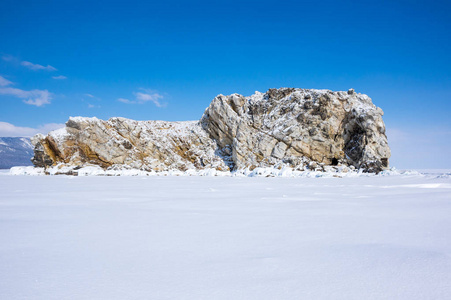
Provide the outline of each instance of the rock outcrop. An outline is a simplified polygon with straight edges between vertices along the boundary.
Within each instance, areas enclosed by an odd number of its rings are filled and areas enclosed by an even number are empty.
[[[75,167],[79,167],[89,164],[99,165],[103,168],[120,168],[125,167],[145,170],[164,171],[175,169],[179,170],[213,168],[220,170],[229,170],[215,143],[201,127],[198,121],[180,122],[150,121],[136,121],[123,118],[112,118],[107,121],[100,120],[96,118],[87,118],[75,117],[67,120],[66,127],[49,133],[46,137],[38,135],[31,139],[35,146],[35,155],[32,160],[36,167],[45,167],[57,164],[71,165]]]
[[[148,121],[136,121],[116,117],[105,122],[96,118],[70,118],[65,128],[50,133],[46,136],[38,135],[31,139],[35,147],[34,165],[40,167],[60,165],[71,166],[75,169],[90,164],[98,165],[104,168],[133,168],[158,171],[214,168],[222,171],[261,167],[278,167],[287,166],[297,169],[320,169],[326,166],[343,166],[362,169],[368,172],[378,172],[388,167],[390,154],[382,118],[383,111],[375,106],[367,95],[357,94],[352,89],[346,92],[335,92],[324,90],[283,88],[273,89],[247,97],[237,94],[217,96],[206,110],[200,121],[180,122]]]

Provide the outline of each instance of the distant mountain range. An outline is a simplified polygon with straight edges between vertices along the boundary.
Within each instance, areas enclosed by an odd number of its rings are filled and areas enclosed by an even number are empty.
[[[30,159],[34,156],[33,149],[34,149],[31,143],[29,138],[19,137],[0,137],[0,169],[6,169],[10,168],[14,166],[28,166],[32,165],[31,161]]]

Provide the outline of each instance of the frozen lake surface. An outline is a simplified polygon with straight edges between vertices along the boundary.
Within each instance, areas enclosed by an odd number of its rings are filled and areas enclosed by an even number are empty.
[[[0,299],[447,299],[451,294],[451,179],[449,175],[440,176],[429,170],[428,175],[410,175],[379,177],[333,178],[256,178],[234,177],[84,177],[50,176],[0,176]]]

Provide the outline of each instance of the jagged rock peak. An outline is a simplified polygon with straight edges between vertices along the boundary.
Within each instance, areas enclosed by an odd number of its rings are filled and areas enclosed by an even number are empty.
[[[238,94],[216,96],[205,111],[200,121],[178,122],[152,121],[136,121],[123,118],[115,118],[105,121],[94,118],[69,118],[65,128],[50,133],[46,137],[39,135],[31,139],[35,147],[34,165],[44,167],[59,164],[69,165],[75,168],[90,164],[100,165],[104,168],[121,168],[125,167],[159,171],[215,168],[219,170],[227,170],[273,166],[277,167],[288,166],[299,169],[317,169],[328,165],[360,168],[369,172],[378,172],[387,167],[390,154],[382,118],[384,112],[375,106],[367,95],[357,94],[354,90],[334,92],[327,90],[281,88],[269,90],[265,93],[257,92],[248,98]]]

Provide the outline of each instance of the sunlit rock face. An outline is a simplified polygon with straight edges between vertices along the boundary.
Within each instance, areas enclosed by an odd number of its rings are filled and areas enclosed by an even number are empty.
[[[199,170],[212,168],[223,171],[261,167],[280,167],[287,166],[300,170],[309,169],[319,169],[329,166],[359,168],[369,172],[378,172],[387,167],[390,154],[382,118],[383,111],[375,106],[367,95],[354,93],[354,90],[335,92],[328,90],[283,88],[269,90],[265,93],[258,92],[248,97],[237,94],[227,96],[219,95],[211,102],[200,121],[178,122],[150,121],[136,121],[117,117],[106,121],[95,118],[70,118],[65,128],[50,133],[46,136],[38,135],[32,139],[35,149],[34,164],[40,168],[59,164],[76,168],[89,164],[94,164],[106,168],[135,168],[158,171],[195,169]]]
[[[382,119],[383,111],[375,106],[367,95],[357,94],[352,90],[345,92],[335,92],[324,90],[284,88],[280,89],[271,89],[265,93],[256,93],[248,98],[237,94],[227,96],[219,95],[212,102],[205,112],[202,121],[203,126],[212,138],[216,140],[220,148],[231,148],[233,160],[236,168],[263,166],[270,166],[282,161],[296,166],[307,160],[328,165],[346,164],[369,171],[378,171],[387,167],[390,153],[385,132],[385,126]]]
[[[72,165],[78,168],[87,164],[94,164],[106,168],[117,168],[126,167],[147,170],[163,171],[173,169],[184,170],[191,169],[214,168],[221,170],[229,170],[223,158],[219,155],[216,144],[201,127],[197,121],[191,122],[137,121],[121,118],[112,118],[107,121],[100,120],[96,118],[85,118],[77,117],[69,119],[65,128],[52,132],[47,136],[36,136],[31,140],[35,145],[35,155],[33,160],[34,166],[43,167],[54,165],[59,163]]]

